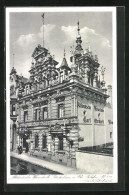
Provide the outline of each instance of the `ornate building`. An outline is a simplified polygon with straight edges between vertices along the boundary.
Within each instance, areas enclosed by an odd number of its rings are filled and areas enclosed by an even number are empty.
[[[80,33],[79,22],[78,23],[78,34],[76,40],[76,46],[70,58],[71,62],[71,68],[69,67],[64,53],[64,57],[60,66],[61,67],[57,67],[58,63],[51,55],[47,49],[39,45],[35,48],[31,58],[33,58],[30,70],[30,78],[25,84],[19,84],[18,91],[18,114],[17,145],[21,145],[25,148],[29,148],[29,150],[33,151],[33,155],[39,156],[42,158],[50,159],[74,167],[76,163],[76,152],[79,148],[92,147],[105,144],[108,142],[112,142],[112,138],[110,136],[110,132],[112,132],[112,127],[108,129],[108,120],[113,120],[106,117],[106,100],[108,97],[104,79],[104,68],[102,68],[102,80],[99,79],[98,69],[100,66],[97,55],[93,55],[91,51],[88,49],[84,51],[81,44],[82,42]]]

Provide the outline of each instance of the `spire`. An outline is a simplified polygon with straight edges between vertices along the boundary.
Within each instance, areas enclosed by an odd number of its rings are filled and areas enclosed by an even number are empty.
[[[83,51],[81,44],[82,42],[80,33],[79,20],[77,24],[77,29],[78,33],[76,41],[77,45],[76,44],[74,55],[81,56],[82,54],[82,49]]]
[[[64,57],[61,64],[60,68],[64,68],[71,69],[69,68],[65,55],[66,57],[66,52],[64,48]]]

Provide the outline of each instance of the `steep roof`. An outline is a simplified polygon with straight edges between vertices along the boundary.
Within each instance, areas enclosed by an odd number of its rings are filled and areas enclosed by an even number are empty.
[[[66,58],[64,57],[61,64],[60,68],[63,69],[69,69],[70,71],[70,69],[67,62]]]
[[[32,54],[32,58],[33,56],[34,58],[41,54],[41,53],[49,51],[45,48],[44,48],[39,44],[34,50]]]

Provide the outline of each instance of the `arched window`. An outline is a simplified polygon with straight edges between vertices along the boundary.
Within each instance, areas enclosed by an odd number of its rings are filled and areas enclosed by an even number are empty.
[[[38,134],[35,134],[35,148],[38,148],[39,144],[39,138]]]
[[[43,134],[42,137],[42,146],[43,150],[45,148],[47,148],[47,139],[46,134]]]

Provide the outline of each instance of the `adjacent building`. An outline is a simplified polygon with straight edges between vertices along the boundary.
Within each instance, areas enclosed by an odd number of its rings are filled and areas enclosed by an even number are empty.
[[[17,125],[18,109],[18,101],[17,101],[19,90],[19,84],[24,85],[24,81],[25,82],[28,80],[22,76],[17,75],[17,73],[15,69],[13,68],[15,67],[13,67],[10,73],[10,149],[13,150],[17,149]]]

